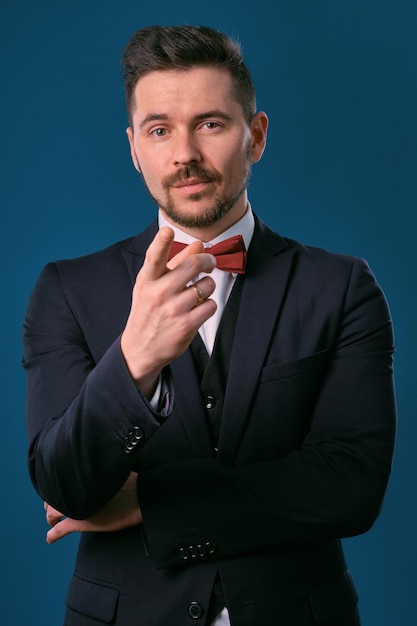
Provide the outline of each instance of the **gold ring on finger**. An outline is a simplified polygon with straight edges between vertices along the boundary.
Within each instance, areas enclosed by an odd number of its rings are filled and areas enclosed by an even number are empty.
[[[189,285],[194,289],[197,296],[198,301],[198,305],[202,303],[205,299],[204,293],[202,291],[200,287],[196,284]]]

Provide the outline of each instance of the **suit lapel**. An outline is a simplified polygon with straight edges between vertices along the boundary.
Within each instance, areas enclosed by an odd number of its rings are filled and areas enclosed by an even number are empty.
[[[248,267],[244,282],[229,368],[227,388],[224,403],[219,450],[219,455],[223,463],[227,465],[233,464],[252,399],[257,387],[258,381],[268,349],[271,338],[284,297],[294,255],[293,251],[281,237],[267,228],[263,223],[258,221],[248,255]]]

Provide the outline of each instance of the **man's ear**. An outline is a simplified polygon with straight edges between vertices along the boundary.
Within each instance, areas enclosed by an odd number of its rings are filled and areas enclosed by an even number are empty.
[[[252,163],[258,162],[261,158],[265,148],[266,144],[267,134],[267,130],[269,122],[267,115],[263,112],[257,112],[254,117],[251,124],[252,146],[252,152],[251,159]]]
[[[126,130],[129,142],[132,161],[136,170],[137,170],[140,174],[141,172],[134,145],[133,132],[131,127],[128,127]]]

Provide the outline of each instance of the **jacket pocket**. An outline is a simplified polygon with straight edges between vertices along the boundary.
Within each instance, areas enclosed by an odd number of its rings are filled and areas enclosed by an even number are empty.
[[[310,605],[315,621],[319,623],[334,618],[351,609],[358,603],[358,596],[353,581],[349,572],[345,570],[345,573],[337,578],[312,590],[309,595],[309,599]]]
[[[65,603],[68,608],[84,615],[106,623],[111,623],[114,619],[116,613],[119,596],[119,590],[108,585],[81,578],[75,574],[72,579],[68,590]]]
[[[312,370],[318,369],[321,371],[327,360],[329,350],[326,349],[295,361],[279,363],[272,363],[264,367],[261,375],[260,384],[276,380],[298,376]]]

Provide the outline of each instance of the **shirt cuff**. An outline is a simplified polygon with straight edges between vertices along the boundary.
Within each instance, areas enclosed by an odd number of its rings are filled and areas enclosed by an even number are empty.
[[[150,406],[154,411],[163,416],[167,416],[170,411],[170,396],[171,398],[169,383],[168,383],[166,375],[162,372],[159,377],[156,389],[152,397],[149,401]]]

